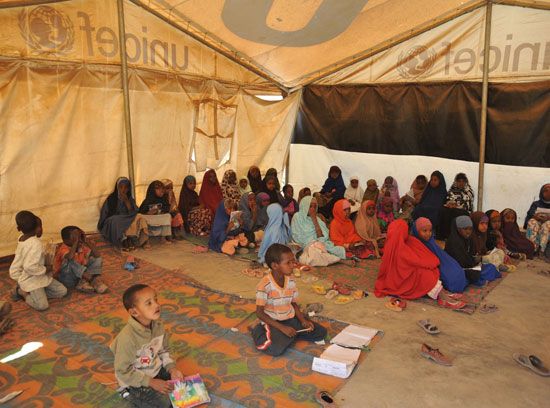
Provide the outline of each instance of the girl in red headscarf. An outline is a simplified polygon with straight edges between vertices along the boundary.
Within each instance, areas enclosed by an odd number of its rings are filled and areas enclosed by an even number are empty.
[[[420,240],[409,234],[407,223],[403,220],[395,220],[390,224],[378,277],[375,286],[375,296],[380,297],[389,295],[396,296],[406,299],[416,299],[426,295],[436,300],[442,288],[438,266],[440,262],[436,255],[429,250]]]
[[[350,214],[351,206],[348,200],[344,199],[336,201],[332,210],[334,218],[330,224],[330,238],[333,243],[338,246],[343,246],[346,250],[346,256],[349,257],[354,256],[363,259],[375,257],[374,251],[368,248],[364,239],[356,232],[354,224],[350,219]]]
[[[215,171],[212,169],[207,171],[204,175],[199,195],[199,203],[204,207],[210,210],[212,216],[214,216],[219,205],[223,198],[222,190],[220,185]]]

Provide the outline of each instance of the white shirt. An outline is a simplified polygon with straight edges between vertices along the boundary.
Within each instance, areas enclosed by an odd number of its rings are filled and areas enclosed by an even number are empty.
[[[10,267],[9,272],[11,278],[16,280],[21,290],[28,292],[49,286],[53,279],[51,276],[46,275],[45,261],[43,244],[38,237],[34,236],[24,241],[18,241],[18,245],[15,253],[15,257]]]

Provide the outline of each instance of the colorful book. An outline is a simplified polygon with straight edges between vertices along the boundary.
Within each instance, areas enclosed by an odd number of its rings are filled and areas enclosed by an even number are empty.
[[[183,380],[169,381],[174,384],[174,390],[170,395],[170,399],[174,408],[189,408],[210,402],[211,400],[207,391],[206,387],[199,374],[185,377]]]

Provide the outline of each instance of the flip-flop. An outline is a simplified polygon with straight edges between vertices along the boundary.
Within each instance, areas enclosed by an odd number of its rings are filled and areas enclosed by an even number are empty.
[[[331,394],[326,391],[318,391],[315,395],[315,400],[324,408],[326,407],[335,408],[337,407],[337,405],[334,401],[334,399]]]
[[[208,252],[208,248],[204,246],[198,245],[192,249],[192,253],[197,254],[204,253]]]
[[[398,298],[392,298],[390,301],[394,304],[398,306],[399,308],[404,309],[407,307],[407,303],[405,300]]]
[[[390,310],[397,312],[402,312],[403,309],[396,304],[393,300],[389,300],[389,301],[385,303],[385,307],[389,309]]]
[[[342,305],[347,304],[355,300],[354,299],[352,296],[338,295],[334,301],[334,303],[338,305]]]
[[[480,313],[485,314],[493,313],[498,311],[499,310],[498,306],[497,306],[493,304],[483,304],[479,310]]]
[[[312,304],[307,304],[305,311],[307,313],[312,313],[310,312],[318,313],[322,312],[323,308],[324,308],[323,304],[319,303],[310,303]]]
[[[317,294],[321,295],[325,295],[327,294],[327,290],[324,286],[320,285],[316,284],[318,285],[312,285],[311,287],[313,291]]]
[[[365,297],[365,292],[361,290],[356,290],[351,293],[351,294],[354,299],[359,300]]]
[[[543,276],[548,277],[550,277],[550,270],[542,270],[544,271],[540,271],[536,274]]]
[[[331,289],[326,293],[325,297],[330,300],[334,298],[339,295],[339,292],[337,290]]]
[[[537,356],[533,355],[528,356],[517,353],[513,354],[514,360],[523,366],[530,369],[537,374],[546,377],[550,377],[550,371]]]
[[[432,324],[431,324],[429,319],[424,319],[426,320],[421,320],[417,321],[417,324],[427,333],[431,335],[434,335],[440,333],[440,331],[438,327]]]

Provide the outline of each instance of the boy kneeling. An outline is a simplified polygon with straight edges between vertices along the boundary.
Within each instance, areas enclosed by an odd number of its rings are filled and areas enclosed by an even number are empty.
[[[92,293],[90,292],[104,293],[108,290],[107,286],[103,283],[100,277],[102,269],[102,261],[97,250],[92,242],[86,238],[85,233],[79,228],[75,226],[66,226],[61,231],[61,235],[63,242],[59,247],[56,252],[54,260],[54,269],[55,277],[68,288],[75,288],[83,292]]]
[[[127,289],[123,295],[123,303],[130,316],[128,323],[117,336],[110,347],[115,356],[114,363],[115,375],[119,383],[124,398],[137,407],[163,407],[170,408],[172,405],[168,395],[173,389],[173,385],[167,381],[182,379],[182,375],[169,355],[168,348],[168,339],[162,322],[160,318],[160,305],[158,304],[156,292],[149,286],[141,284],[136,284]]]
[[[327,333],[325,328],[307,319],[302,313],[297,303],[298,293],[295,281],[291,276],[296,263],[295,258],[290,248],[281,244],[272,244],[265,254],[265,260],[271,271],[268,275],[264,276],[257,286],[256,303],[256,313],[261,322],[252,329],[251,333],[257,349],[273,356],[281,355],[295,340],[299,339],[316,342],[323,341]],[[307,331],[297,333],[297,331],[307,329]]]

